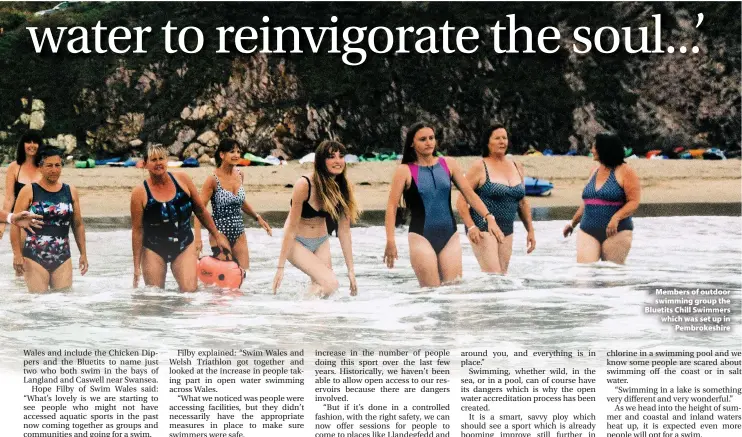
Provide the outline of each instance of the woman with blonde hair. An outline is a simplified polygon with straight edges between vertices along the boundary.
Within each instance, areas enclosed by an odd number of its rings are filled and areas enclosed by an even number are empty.
[[[325,297],[333,293],[340,286],[332,268],[329,243],[329,235],[335,225],[347,268],[350,285],[350,294],[354,297],[357,293],[357,286],[354,271],[350,225],[359,218],[360,212],[355,200],[352,183],[347,179],[345,159],[346,147],[337,141],[323,141],[315,150],[314,173],[299,178],[294,185],[290,211],[284,226],[284,236],[273,286],[274,294],[280,286],[283,278],[285,264],[287,260],[310,277],[313,283],[312,291]]]
[[[134,188],[131,197],[132,243],[134,267],[134,288],[138,286],[140,276],[143,276],[146,285],[164,288],[168,262],[181,291],[193,292],[198,288],[197,269],[198,255],[196,251],[190,220],[193,212],[211,235],[220,249],[228,251],[230,247],[228,239],[218,231],[211,215],[205,207],[191,178],[185,172],[171,173],[167,171],[168,155],[166,150],[161,146],[148,147],[144,157],[145,166],[150,176],[143,184]]]

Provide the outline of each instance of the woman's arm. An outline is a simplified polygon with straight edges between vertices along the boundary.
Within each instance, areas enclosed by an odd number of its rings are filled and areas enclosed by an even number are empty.
[[[200,200],[201,198],[205,209],[207,207],[213,194],[215,182],[214,178],[212,176],[208,176],[202,187],[200,195]],[[201,238],[201,223],[199,219],[194,222],[194,232],[196,240],[197,246],[197,251],[200,253],[203,245]]]
[[[640,204],[641,190],[639,178],[635,171],[630,166],[623,164],[616,172],[617,179],[624,190],[626,197],[626,202],[612,217],[606,228],[606,236],[611,237],[618,233],[618,225],[620,221],[634,214]]]
[[[357,293],[357,289],[355,279],[354,267],[352,249],[352,242],[350,220],[348,217],[343,214],[338,223],[338,236],[350,279],[351,295],[355,296]]]
[[[212,236],[216,238],[218,243],[220,233],[216,227],[212,216],[206,208],[204,203],[199,195],[194,183],[190,177],[184,173],[173,173],[173,174],[181,185],[186,187],[191,198],[194,213],[201,223]],[[225,248],[229,250],[229,245]]]
[[[467,183],[473,188],[476,188],[480,186],[484,168],[482,160],[476,161],[465,175]],[[471,230],[472,226],[476,226],[471,216],[468,204],[461,192],[459,194],[456,205],[459,214],[467,229]]]
[[[621,171],[622,187],[624,190],[626,197],[626,202],[623,207],[616,212],[613,217],[617,222],[633,215],[640,205],[641,191],[641,186],[639,178],[634,169],[625,164],[619,169]]]
[[[73,209],[73,232],[80,254],[79,266],[81,275],[85,275],[89,266],[87,258],[85,229],[81,211],[81,208],[77,191],[75,187],[70,185],[70,189],[72,197]]]
[[[281,269],[284,267],[288,253],[294,242],[301,217],[301,212],[303,203],[307,198],[309,194],[309,185],[305,178],[301,177],[294,183],[294,188],[292,192],[291,207],[284,226],[284,236],[278,262],[278,268]]]
[[[305,178],[301,177],[295,182],[292,194],[291,207],[284,226],[284,235],[279,256],[277,268],[273,283],[273,293],[276,293],[282,281],[286,260],[293,244],[297,233],[298,225],[300,221],[303,202],[308,199],[309,191],[309,185]]]
[[[394,260],[397,259],[397,253],[395,237],[395,226],[397,209],[404,190],[407,185],[408,181],[411,176],[409,168],[405,163],[397,167],[391,185],[385,217],[386,245],[384,257],[384,261],[389,268],[394,267]]]
[[[19,273],[23,273],[24,263],[22,251],[21,232],[20,228],[17,226],[11,226],[11,244],[14,258],[13,263],[15,270]],[[29,184],[21,189],[15,204],[14,214],[27,210],[31,204],[33,195],[32,186]]]
[[[458,163],[452,158],[444,157],[445,160],[451,173],[452,180],[461,193],[465,198],[467,202],[480,216],[484,217],[488,224],[489,232],[500,242],[504,240],[504,235],[497,225],[493,215],[488,210],[486,206],[478,195],[474,191],[472,187],[467,181]]]
[[[144,189],[141,185],[134,188],[132,192],[130,206],[131,219],[132,237],[132,248],[134,267],[134,280],[133,285],[135,289],[138,285],[138,280],[141,275],[141,260],[143,248],[143,233]]]
[[[13,161],[7,169],[5,187],[5,193],[2,211],[10,211],[11,208],[15,200],[14,187],[15,185],[18,166],[17,162]],[[0,222],[0,239],[3,238],[6,227],[5,219],[2,224]]]
[[[535,238],[535,232],[533,226],[532,215],[530,205],[525,195],[519,203],[518,214],[527,232],[527,253],[531,253],[535,248],[536,243]],[[522,164],[515,162],[524,183],[525,179],[525,173]]]

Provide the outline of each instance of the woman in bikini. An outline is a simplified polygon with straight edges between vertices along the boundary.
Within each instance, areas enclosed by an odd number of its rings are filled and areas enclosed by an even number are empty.
[[[148,149],[144,157],[145,167],[149,173],[149,178],[141,185],[134,188],[131,197],[132,241],[134,268],[134,288],[138,286],[140,276],[143,276],[145,285],[163,288],[165,284],[167,265],[171,264],[171,270],[181,291],[192,292],[197,289],[197,269],[198,255],[196,251],[190,220],[193,212],[214,238],[217,246],[224,251],[230,249],[229,239],[218,231],[212,217],[197,194],[197,190],[190,177],[184,173],[168,173],[167,168],[167,150],[160,146],[155,146]],[[157,199],[170,199],[165,201]]]
[[[16,151],[16,159],[7,167],[4,202],[2,210],[7,211],[13,211],[16,200],[22,188],[27,184],[38,181],[41,176],[35,159],[43,145],[43,140],[40,132],[34,130],[30,130],[21,136],[18,143]],[[0,223],[0,240],[4,235],[6,227],[6,223]]]
[[[15,206],[15,213],[26,211],[43,216],[43,226],[34,233],[27,233],[22,245],[21,229],[13,226],[11,233],[11,240],[14,256],[13,266],[19,274],[23,274],[29,291],[36,292],[69,288],[72,284],[72,265],[69,238],[69,232],[71,227],[80,253],[79,266],[81,275],[85,275],[88,269],[86,251],[85,232],[78,194],[75,187],[61,182],[60,178],[62,170],[62,151],[52,148],[45,148],[35,157],[42,176],[40,180],[26,185],[20,190]]]
[[[268,223],[258,214],[254,211],[245,198],[245,192],[243,186],[243,174],[235,167],[240,159],[240,146],[234,139],[223,139],[216,150],[215,156],[217,167],[213,175],[207,177],[201,191],[201,197],[207,206],[210,200],[212,204],[212,215],[218,230],[229,239],[233,259],[245,270],[249,270],[249,252],[244,227],[242,211],[254,218],[268,234],[272,236],[272,230]],[[196,237],[196,253],[201,253],[202,247],[200,222],[196,221],[194,226]],[[211,235],[209,240],[214,256],[220,255],[214,239]]]
[[[408,129],[404,146],[402,164],[397,168],[391,186],[385,220],[387,242],[384,255],[384,261],[390,269],[398,257],[395,239],[395,223],[397,208],[402,195],[411,214],[408,238],[411,264],[421,287],[432,287],[453,281],[462,276],[462,252],[451,205],[451,190],[454,183],[465,198],[490,226],[488,231],[500,242],[503,237],[496,225],[494,217],[466,180],[464,173],[453,158],[436,156],[436,142],[434,130],[429,124],[417,123]]]
[[[485,131],[480,140],[483,159],[475,162],[466,174],[466,179],[494,216],[497,226],[496,232],[502,232],[502,243],[488,233],[488,227],[482,216],[468,206],[463,196],[459,195],[457,209],[467,229],[467,235],[471,243],[473,251],[483,272],[494,273],[507,273],[512,252],[513,236],[513,226],[516,214],[520,217],[527,231],[526,241],[527,253],[531,253],[535,248],[536,243],[530,207],[525,195],[524,174],[522,164],[514,162],[507,158],[508,138],[507,132],[503,125],[494,125]]]
[[[313,282],[312,291],[326,297],[334,292],[340,286],[331,265],[328,221],[332,227],[337,223],[337,234],[346,263],[350,285],[350,294],[355,297],[357,290],[352,251],[351,230],[350,225],[358,219],[360,212],[355,200],[352,184],[347,178],[344,157],[347,151],[341,143],[334,141],[323,141],[315,150],[314,172],[297,180],[293,189],[290,211],[284,227],[284,237],[278,262],[278,267],[273,283],[274,294],[280,286],[283,278],[285,262],[288,261],[309,276]]]
[[[570,235],[579,223],[580,230],[577,235],[577,263],[590,263],[602,260],[623,264],[627,257],[631,247],[633,235],[633,222],[631,217],[640,204],[641,190],[638,175],[624,160],[624,147],[619,137],[612,133],[602,133],[597,135],[592,150],[593,158],[601,164],[594,169],[582,194],[583,202],[570,222],[564,227],[563,234],[565,238]]]

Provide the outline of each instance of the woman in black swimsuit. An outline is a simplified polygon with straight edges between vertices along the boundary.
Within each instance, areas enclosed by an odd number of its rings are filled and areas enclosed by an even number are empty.
[[[16,160],[9,165],[6,175],[5,194],[5,198],[2,210],[7,211],[13,211],[16,199],[21,190],[26,184],[39,181],[41,177],[38,166],[36,165],[35,158],[43,144],[43,140],[40,132],[33,130],[28,130],[20,139],[17,146],[16,155]],[[3,222],[0,226],[0,239],[2,239],[7,225]]]
[[[159,145],[148,149],[145,155],[145,167],[149,172],[149,178],[141,185],[134,188],[131,198],[132,238],[132,245],[134,264],[134,288],[138,286],[139,276],[143,275],[145,284],[164,288],[168,262],[181,291],[191,292],[197,290],[197,269],[198,255],[195,249],[194,238],[190,222],[191,214],[195,213],[199,220],[214,238],[218,247],[222,250],[229,250],[230,246],[228,238],[218,232],[212,217],[200,199],[197,190],[190,177],[184,173],[168,173],[167,168],[167,151]],[[166,201],[161,201],[156,199],[171,199]]]

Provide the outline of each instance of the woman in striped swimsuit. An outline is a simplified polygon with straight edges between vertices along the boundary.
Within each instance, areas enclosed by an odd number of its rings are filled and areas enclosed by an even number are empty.
[[[475,210],[468,206],[464,197],[460,195],[457,204],[458,211],[464,222],[473,251],[483,272],[492,273],[507,273],[512,252],[515,216],[519,215],[526,229],[526,239],[527,253],[532,253],[536,244],[530,207],[525,195],[523,164],[513,162],[506,157],[508,145],[508,134],[503,125],[496,124],[486,130],[480,140],[483,159],[475,162],[466,174],[466,178],[487,207],[488,211],[494,215],[497,227],[494,237],[488,233],[487,223]]]
[[[570,235],[579,223],[580,229],[577,238],[577,263],[590,263],[602,260],[623,264],[631,248],[633,233],[633,223],[631,217],[639,206],[641,190],[639,179],[635,171],[624,162],[624,147],[618,136],[612,133],[597,134],[592,151],[595,160],[600,163],[599,167],[594,169],[582,195],[584,203],[576,212],[571,222],[566,225],[563,231],[565,238]]]

